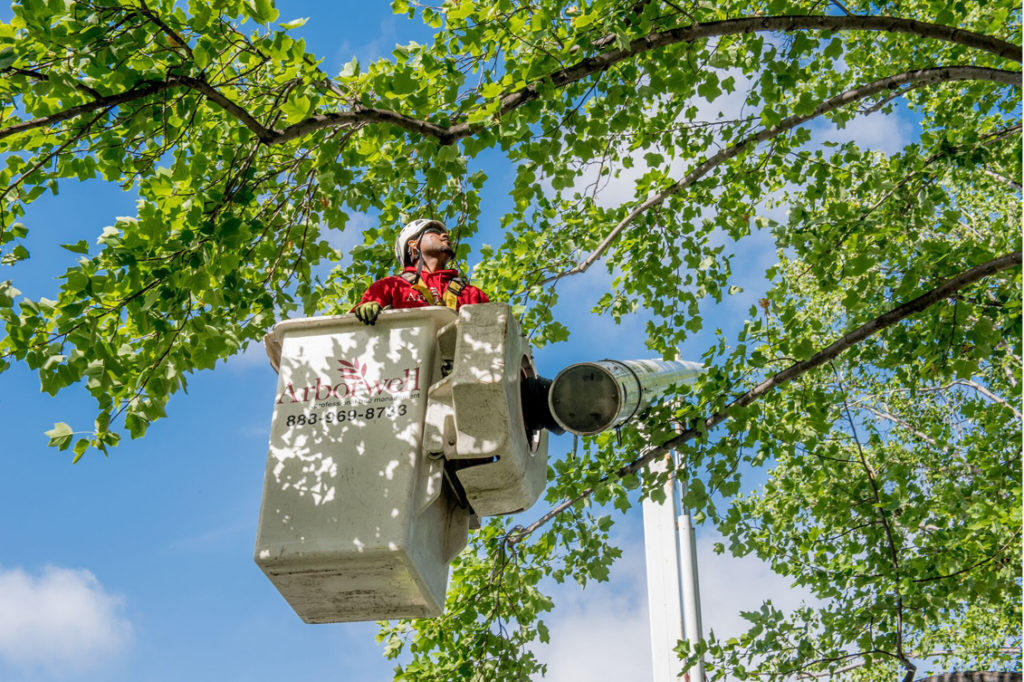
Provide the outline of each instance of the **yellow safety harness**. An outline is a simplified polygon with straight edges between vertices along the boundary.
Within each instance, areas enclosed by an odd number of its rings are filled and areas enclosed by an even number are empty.
[[[456,277],[450,280],[442,297],[444,305],[454,311],[457,310],[458,298],[468,283],[460,277]],[[426,301],[431,305],[436,305],[437,301],[433,293],[425,283],[416,273],[410,272],[403,272],[399,275],[415,289],[421,293]]]

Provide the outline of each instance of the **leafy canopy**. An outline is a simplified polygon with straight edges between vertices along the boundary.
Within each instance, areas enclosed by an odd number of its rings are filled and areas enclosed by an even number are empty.
[[[944,670],[959,665],[1019,668],[1020,508],[1020,6],[1011,2],[892,2],[595,0],[581,3],[447,0],[436,7],[398,0],[391,5],[436,29],[431,45],[397,45],[391,57],[326,75],[269,0],[190,2],[21,0],[0,33],[0,266],[23,261],[32,201],[70,181],[102,178],[139,194],[137,213],[65,248],[77,256],[53,301],[0,282],[0,371],[19,361],[36,370],[51,395],[81,381],[97,402],[91,430],[58,423],[47,435],[59,449],[107,451],[125,433],[140,438],[190,376],[245,348],[284,314],[346,311],[369,282],[389,271],[389,241],[406,218],[429,213],[453,225],[464,241],[478,231],[484,155],[501,155],[514,171],[501,245],[482,248],[474,277],[493,297],[513,302],[537,345],[566,339],[569,331],[550,315],[562,278],[579,276],[599,261],[614,277],[594,312],[620,321],[643,309],[648,346],[667,356],[701,329],[716,304],[741,293],[733,270],[756,267],[769,240],[768,288],[745,322],[719,321],[706,381],[621,434],[589,438],[578,456],[553,462],[547,500],[557,506],[525,529],[492,519],[456,563],[445,618],[383,626],[380,636],[402,679],[524,679],[544,670],[528,645],[547,639],[542,579],[602,580],[619,551],[607,543],[612,521],[592,505],[629,509],[644,464],[669,446],[682,446],[690,484],[686,502],[725,534],[734,554],[756,554],[817,596],[818,604],[787,615],[765,603],[743,637],[679,648],[681,655],[704,655],[711,676],[785,678],[809,672],[853,679],[915,675],[915,659]],[[818,144],[813,129],[855,125],[877,110],[915,122],[913,139],[885,153],[856,142]],[[341,259],[327,241],[358,213],[373,216],[344,270],[320,279],[315,267]],[[770,471],[762,489],[741,496],[742,475],[762,466]]]

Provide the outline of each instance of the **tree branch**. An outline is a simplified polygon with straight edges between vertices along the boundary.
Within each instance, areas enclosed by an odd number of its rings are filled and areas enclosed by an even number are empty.
[[[25,121],[0,129],[0,139],[25,131],[50,125],[74,118],[82,114],[108,107],[113,107],[150,96],[180,85],[176,78],[163,81],[141,81],[124,92],[97,98],[92,101],[79,105],[74,106],[51,115]]]
[[[70,147],[82,139],[87,133],[90,127],[107,113],[107,111],[102,111],[86,123],[76,134],[72,135],[53,151],[48,154],[21,174],[7,186],[0,191],[0,200],[4,199],[11,191],[15,189],[28,177],[33,173],[44,167],[53,159],[58,156]],[[4,231],[0,228],[0,237]]]
[[[929,84],[969,80],[987,80],[1020,86],[1021,73],[968,66],[949,66],[906,72],[883,78],[847,91],[822,102],[809,114],[790,116],[770,128],[763,130],[721,150],[705,160],[684,177],[637,206],[617,224],[593,252],[571,269],[543,280],[541,285],[584,272],[598,260],[625,229],[650,208],[660,205],[665,199],[695,183],[716,167],[735,157],[748,148],[775,137],[812,119],[877,93],[911,84],[918,86]]]
[[[879,517],[886,537],[894,576],[893,589],[896,599],[896,655],[903,664],[906,671],[904,682],[912,682],[916,667],[904,653],[904,605],[901,585],[902,579],[899,555],[901,548],[897,546],[891,520],[881,497],[881,493],[874,468],[869,464],[856,429],[856,424],[849,406],[848,394],[841,377],[833,362],[829,362],[843,397],[843,406],[857,450],[860,463],[868,479],[874,500],[874,507]]]
[[[969,671],[938,674],[918,679],[917,682],[1022,682],[1022,676],[1021,672]]]
[[[813,679],[825,677],[830,677],[864,667],[867,663],[862,658],[869,654],[879,654],[892,656],[888,651],[877,650],[850,653],[835,657],[820,659],[806,663],[797,668],[781,671],[782,675],[795,675],[803,679]],[[805,672],[806,669],[818,665],[835,663],[848,660],[853,658],[861,658],[861,660],[834,670],[823,672]]]
[[[0,74],[7,73],[12,73],[41,81],[47,82],[51,80],[47,74],[37,70],[25,69],[12,66],[5,69],[0,69]],[[101,93],[90,87],[82,83],[75,83],[75,88],[95,98],[102,97]]]
[[[1019,410],[1010,403],[996,395],[985,387],[971,380],[967,379],[965,380],[958,380],[952,383],[963,385],[971,388],[988,398],[995,403],[1003,406],[1012,411],[1017,420],[1024,421],[1024,418]]]
[[[348,111],[313,115],[278,132],[274,131],[263,141],[268,144],[281,144],[325,128],[347,127],[369,123],[386,123],[423,136],[436,138],[444,145],[449,145],[470,134],[456,136],[452,133],[452,129],[437,125],[428,121],[417,119],[395,111],[370,107],[358,107]]]
[[[828,31],[869,31],[910,34],[954,43],[981,50],[1018,63],[1022,61],[1021,47],[993,37],[941,25],[900,18],[873,16],[852,16],[799,15],[795,16],[753,17],[695,24],[650,34],[632,41],[628,47],[609,50],[598,55],[586,58],[574,65],[558,71],[503,97],[499,114],[503,114],[539,96],[538,83],[549,83],[559,87],[606,69],[620,61],[657,48],[714,37],[765,32],[792,32],[813,30]],[[462,128],[469,128],[471,124],[462,124],[452,127],[452,132],[461,136]]]
[[[888,412],[876,409],[868,405],[861,405],[860,407],[880,418],[890,421],[902,427],[914,436],[935,448],[948,453],[954,450],[950,447],[941,445],[935,440],[922,432],[919,431],[906,421]]]
[[[987,175],[1018,191],[1022,190],[1021,184],[1003,175],[988,169],[984,169],[983,172]]]
[[[957,672],[937,675],[916,681],[923,682],[927,680],[934,682],[952,682],[992,682],[992,676],[1008,676],[1017,675],[1016,682],[1020,682],[1020,673],[979,672]],[[857,662],[831,671],[810,673],[806,672],[799,673],[798,677],[810,679],[829,677],[861,668],[866,665],[866,661],[861,660]],[[942,656],[955,656],[963,653],[951,650],[941,650],[922,655],[915,654],[915,658],[927,659]],[[1013,647],[1004,647],[996,650],[1000,653],[1019,654],[1020,649]],[[857,653],[831,660],[825,662],[830,662],[847,658],[862,657],[865,653]],[[995,682],[1014,682],[1014,677],[1001,678],[995,677]],[[956,676],[975,676],[958,680]],[[866,653],[889,653],[877,650]],[[791,670],[784,674],[791,674]],[[821,663],[816,660],[815,664]]]
[[[937,650],[921,655],[915,655],[919,658],[931,658],[943,656],[962,656],[964,652],[955,650]],[[1021,647],[1001,647],[990,649],[982,649],[983,652],[1021,655]]]
[[[1022,265],[1022,252],[1016,251],[974,267],[950,278],[929,292],[901,305],[853,330],[806,360],[797,362],[762,382],[730,402],[722,409],[704,419],[698,427],[689,428],[661,445],[650,447],[637,459],[600,479],[599,485],[636,473],[656,458],[704,434],[727,419],[734,410],[751,404],[772,390],[837,357],[845,351],[884,329],[893,325],[970,285],[990,275]],[[595,487],[589,487],[576,496],[557,505],[527,527],[518,531],[512,541],[519,542],[569,507],[593,494]]]
[[[871,31],[908,34],[949,42],[984,51],[1017,62],[1021,61],[1021,47],[993,37],[940,25],[900,18],[867,16],[781,16],[777,17],[754,17],[697,24],[650,34],[632,41],[628,47],[609,50],[547,75],[512,93],[503,96],[497,116],[502,116],[540,96],[542,86],[559,88],[604,70],[621,61],[660,47],[719,36],[764,32],[827,31]],[[264,144],[281,144],[324,128],[354,125],[362,123],[387,123],[420,134],[433,137],[446,145],[477,133],[485,127],[481,124],[462,123],[446,127],[390,110],[362,107],[343,112],[314,115],[281,131],[266,128],[247,112],[204,81],[184,76],[174,76],[160,82],[144,81],[143,87],[136,86],[123,93],[109,96],[47,116],[0,129],[0,139],[19,132],[52,124],[104,106],[113,106],[145,97],[168,88],[185,85],[199,91],[221,106],[254,132]],[[999,75],[1015,73],[994,69],[982,69]]]
[[[945,147],[927,157],[921,164],[921,168],[905,176],[872,205],[862,212],[861,220],[867,218],[870,214],[881,206],[891,197],[901,191],[903,187],[918,175],[924,173],[925,169],[938,159],[963,150],[966,146],[954,146],[952,147]],[[981,146],[989,145],[999,140],[1004,136],[1021,130],[1021,125],[1017,124],[1000,130],[981,136],[979,142]],[[991,172],[986,170],[987,175]]]
[[[1017,532],[1012,535],[1010,539],[1000,547],[992,554],[972,564],[961,569],[948,574],[943,574],[914,579],[913,583],[923,583],[949,579],[968,573],[973,570],[992,561],[1003,553],[1021,533]]]

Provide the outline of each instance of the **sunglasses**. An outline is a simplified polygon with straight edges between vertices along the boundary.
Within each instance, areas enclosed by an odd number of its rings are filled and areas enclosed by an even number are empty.
[[[443,235],[447,234],[446,230],[441,228],[432,226],[425,229],[421,234],[421,236],[431,233],[439,235]]]

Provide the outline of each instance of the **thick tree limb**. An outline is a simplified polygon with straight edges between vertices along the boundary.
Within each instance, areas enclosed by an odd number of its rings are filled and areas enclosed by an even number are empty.
[[[794,363],[731,401],[722,409],[704,419],[698,427],[688,428],[663,444],[649,448],[636,460],[601,479],[601,484],[636,473],[655,459],[706,433],[727,419],[733,411],[751,404],[772,390],[834,359],[847,350],[875,334],[947,298],[959,290],[990,275],[1022,265],[1022,252],[1016,251],[974,267],[950,278],[932,290],[862,325],[805,360]],[[510,542],[519,542],[569,507],[593,494],[595,488],[591,487],[554,507],[533,523],[511,536]]]
[[[162,92],[180,85],[177,79],[169,79],[165,81],[142,81],[125,91],[117,94],[100,97],[80,105],[73,106],[54,114],[25,121],[0,129],[0,139],[25,131],[50,125],[74,118],[82,114],[109,107],[114,107]]]
[[[993,81],[1020,87],[1022,73],[967,66],[948,66],[900,73],[854,88],[822,102],[809,114],[792,116],[767,129],[763,130],[721,150],[706,159],[683,178],[639,204],[613,228],[595,250],[571,269],[543,280],[540,284],[549,283],[568,276],[584,272],[603,256],[606,251],[625,229],[646,211],[661,204],[669,197],[692,185],[716,167],[740,154],[747,149],[775,137],[815,118],[852,103],[885,91],[909,85],[916,87],[939,83],[973,80]]]
[[[540,96],[541,86],[560,88],[602,71],[619,62],[660,47],[714,37],[757,32],[793,32],[805,30],[868,31],[902,33],[951,42],[982,50],[1017,62],[1021,62],[1021,47],[988,36],[941,25],[889,17],[855,16],[783,16],[779,17],[757,17],[704,23],[651,34],[631,42],[628,48],[612,49],[539,79],[534,83],[503,96],[497,115],[502,116]],[[446,128],[385,110],[368,109],[350,113],[367,122],[389,122],[411,131],[425,133],[435,137],[444,144],[450,144],[479,132],[484,126],[478,124],[462,123]],[[328,127],[333,123],[320,116],[315,116],[296,124],[282,133],[282,142],[322,127]],[[1019,88],[1019,74],[1016,82]]]
[[[1018,63],[1022,61],[1021,47],[999,39],[946,26],[900,18],[872,16],[808,16],[751,17],[696,24],[654,33],[632,41],[628,47],[609,50],[598,55],[584,59],[574,65],[553,73],[537,82],[503,97],[499,113],[503,114],[539,97],[539,84],[549,82],[556,87],[561,87],[608,68],[616,63],[645,52],[670,45],[729,35],[769,32],[792,32],[812,30],[827,31],[871,31],[909,34],[958,44],[985,51]],[[452,126],[451,132],[461,137],[470,124]]]
[[[275,131],[264,126],[246,110],[234,102],[206,81],[186,76],[169,78],[202,94],[209,100],[219,105],[257,135],[262,142],[270,144],[275,135]]]
[[[314,115],[288,127],[279,132],[273,132],[263,141],[269,144],[280,144],[296,139],[325,128],[347,127],[369,123],[386,123],[419,135],[436,138],[443,144],[448,145],[468,135],[454,137],[450,129],[394,111],[369,107],[358,107],[349,111]]]
[[[866,16],[781,16],[777,17],[754,17],[699,24],[654,33],[632,41],[628,47],[608,50],[550,74],[502,98],[498,117],[540,97],[541,85],[562,87],[604,70],[621,61],[660,47],[720,36],[759,32],[834,31],[871,31],[906,34],[953,43],[984,51],[1015,62],[1021,62],[1021,48],[996,38],[951,27],[899,18]],[[480,124],[461,123],[445,127],[394,111],[369,107],[358,107],[346,112],[316,114],[281,131],[261,125],[254,117],[203,80],[181,76],[169,76],[165,81],[143,82],[122,93],[106,96],[52,115],[23,122],[0,130],[0,139],[30,129],[47,126],[105,106],[113,106],[144,98],[172,87],[187,86],[199,91],[225,109],[251,130],[266,144],[281,144],[324,128],[349,126],[366,123],[388,123],[409,131],[435,138],[446,145],[475,134],[485,127]]]

